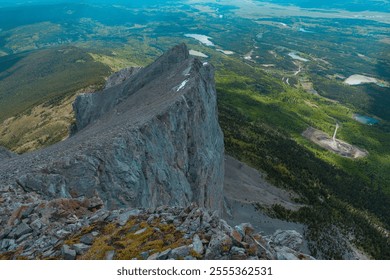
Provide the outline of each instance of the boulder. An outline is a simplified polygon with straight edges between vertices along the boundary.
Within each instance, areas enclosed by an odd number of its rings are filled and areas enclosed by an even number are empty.
[[[239,247],[233,246],[230,251],[231,259],[234,260],[246,260],[248,257],[245,249]]]
[[[80,242],[87,245],[92,245],[94,241],[95,237],[90,233],[88,234],[83,235],[80,239]]]
[[[207,248],[205,258],[208,259],[215,259],[221,256],[221,255],[230,251],[232,245],[232,241],[231,239],[226,233],[222,232],[218,232],[214,234],[213,234]]]
[[[303,244],[303,238],[301,234],[294,230],[277,230],[270,238],[270,239],[275,245],[288,247],[293,249],[294,250],[299,250]]]
[[[167,260],[169,256],[171,251],[172,251],[172,249],[168,249],[160,253],[156,253],[152,255],[147,259],[149,260]]]
[[[138,209],[132,209],[128,211],[126,211],[119,216],[118,221],[119,225],[123,226],[127,223],[130,218],[135,216],[139,215],[141,211]]]
[[[193,250],[198,254],[202,255],[204,251],[203,243],[202,242],[198,234],[195,234],[193,238],[193,244],[192,242],[193,248]]]
[[[63,259],[66,260],[75,260],[76,258],[76,251],[71,249],[68,245],[63,245],[61,250]]]
[[[14,229],[10,234],[12,236],[16,239],[17,239],[22,236],[26,234],[31,233],[33,231],[30,226],[29,226],[23,222],[22,222],[15,228]]]
[[[190,254],[190,247],[185,245],[177,248],[172,249],[169,255],[170,258],[177,259],[183,259]]]
[[[105,255],[104,259],[107,260],[114,260],[115,255],[115,251],[113,250],[109,251],[108,250],[105,254]]]
[[[81,243],[77,243],[72,246],[72,249],[76,251],[77,255],[82,255],[88,251],[90,247],[91,246]]]

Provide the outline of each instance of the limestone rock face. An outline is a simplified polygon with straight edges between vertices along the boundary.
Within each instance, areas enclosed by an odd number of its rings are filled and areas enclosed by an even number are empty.
[[[86,94],[78,96],[73,106],[76,117],[76,125],[75,132],[80,131],[90,124],[94,122],[111,110],[120,103],[147,85],[153,84],[158,94],[159,89],[159,85],[154,82],[164,74],[170,72],[174,73],[178,66],[189,58],[189,53],[185,44],[181,44],[173,48],[163,55],[154,63],[143,69],[132,68],[124,69],[113,75],[107,81],[105,90],[94,94]],[[121,84],[120,80],[127,81]]]
[[[214,71],[212,66],[190,57],[186,46],[182,44],[173,48],[148,67],[132,71],[122,84],[114,84],[104,91],[80,96],[75,102],[74,106],[77,122],[74,136],[62,142],[40,151],[18,157],[18,160],[0,162],[0,181],[2,185],[20,189],[28,193],[33,192],[45,199],[87,197],[85,198],[99,197],[109,209],[115,209],[125,207],[156,207],[160,205],[185,206],[194,201],[198,206],[221,212],[223,199],[224,157],[223,135],[218,123]]]

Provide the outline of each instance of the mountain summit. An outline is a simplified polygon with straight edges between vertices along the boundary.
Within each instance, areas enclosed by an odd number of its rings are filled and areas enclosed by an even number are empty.
[[[309,256],[301,253],[304,238],[296,231],[279,231],[269,238],[256,233],[250,224],[245,223],[233,228],[220,218],[223,209],[224,153],[223,135],[218,123],[213,66],[190,57],[187,47],[183,44],[175,47],[144,69],[127,68],[110,77],[103,91],[79,96],[73,105],[76,116],[73,136],[62,142],[42,150],[16,157],[6,150],[0,150],[0,259],[155,259],[313,259]]]
[[[186,206],[193,202],[200,206],[215,211],[221,211],[223,198],[224,158],[223,136],[218,123],[214,71],[213,66],[190,57],[186,46],[182,44],[171,49],[152,64],[144,69],[133,69],[123,82],[107,88],[103,91],[79,96],[74,104],[76,123],[73,137],[48,148],[1,162],[0,167],[0,182],[14,189],[21,189],[25,192],[34,192],[46,199],[64,198],[99,197],[109,209],[128,207]]]

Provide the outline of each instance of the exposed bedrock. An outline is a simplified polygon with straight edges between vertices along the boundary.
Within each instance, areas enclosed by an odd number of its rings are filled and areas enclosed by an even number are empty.
[[[183,44],[173,48],[148,67],[126,71],[128,77],[121,77],[123,83],[111,85],[105,91],[79,96],[74,105],[77,121],[76,134],[72,137],[46,149],[14,158],[0,163],[0,184],[21,188],[27,192],[36,192],[46,199],[57,198],[100,197],[108,208],[130,207],[185,206],[193,202],[202,207],[220,211],[223,203],[224,153],[223,135],[218,123],[214,71],[211,65],[189,57],[187,47]]]

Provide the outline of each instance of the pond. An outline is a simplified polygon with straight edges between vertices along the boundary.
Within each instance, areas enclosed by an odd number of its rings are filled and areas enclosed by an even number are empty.
[[[374,125],[379,123],[379,120],[376,119],[371,117],[357,114],[354,114],[353,118],[357,121],[364,124],[370,125]]]

